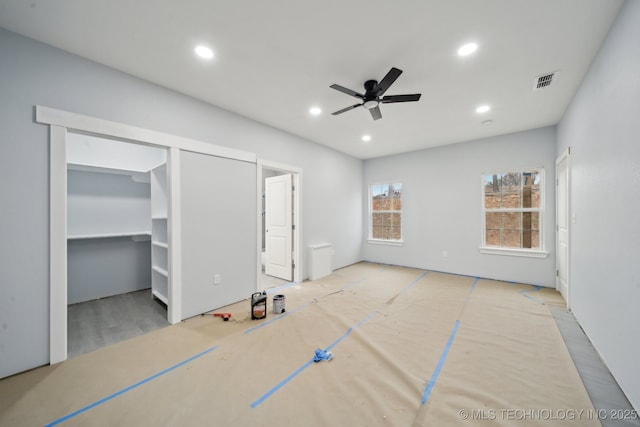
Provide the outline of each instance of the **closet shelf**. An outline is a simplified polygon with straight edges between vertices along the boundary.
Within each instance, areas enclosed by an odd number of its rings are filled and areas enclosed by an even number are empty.
[[[168,277],[168,271],[158,266],[153,266],[152,269],[158,273],[163,276]]]
[[[139,231],[137,232],[130,232],[108,233],[87,234],[73,235],[68,235],[67,238],[69,240],[96,239],[106,238],[127,237],[151,237],[151,231]]]
[[[168,226],[167,193],[167,165],[165,163],[151,170],[150,176],[151,192],[151,220],[152,235],[151,239],[152,243],[151,260],[152,268],[151,283],[152,293],[155,298],[167,305],[168,303],[169,287],[168,289],[169,277],[168,273],[169,265],[168,260],[169,256],[168,251]]]

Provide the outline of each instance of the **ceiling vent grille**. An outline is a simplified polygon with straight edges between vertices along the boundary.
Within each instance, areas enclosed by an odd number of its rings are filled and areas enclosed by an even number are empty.
[[[533,91],[537,91],[548,87],[557,79],[558,71],[555,71],[550,73],[546,73],[542,75],[537,76],[534,78]]]

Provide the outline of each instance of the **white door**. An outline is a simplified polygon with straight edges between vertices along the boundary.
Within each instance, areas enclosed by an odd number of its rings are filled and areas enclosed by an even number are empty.
[[[569,308],[569,228],[570,224],[569,203],[569,150],[567,150],[556,161],[556,222],[556,251],[557,255],[556,264],[556,287],[567,303],[567,308]]]
[[[265,179],[265,274],[291,281],[293,276],[292,272],[293,268],[292,257],[293,246],[292,231],[293,220],[292,209],[292,175],[288,174]]]

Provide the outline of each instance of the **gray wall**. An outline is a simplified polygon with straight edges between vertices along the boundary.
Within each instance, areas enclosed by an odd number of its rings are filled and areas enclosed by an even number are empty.
[[[628,0],[624,5],[606,40],[558,127],[558,153],[571,146],[571,212],[576,215],[576,223],[571,225],[571,246],[570,265],[571,281],[570,296],[571,308],[585,331],[636,409],[640,409],[640,343],[638,329],[640,322],[640,262],[640,225],[637,218],[640,209],[640,1]]]
[[[207,104],[23,37],[0,29],[0,182],[0,291],[0,378],[49,362],[49,324],[48,237],[49,207],[48,127],[33,122],[34,104],[42,105],[253,152],[267,160],[303,168],[303,247],[320,242],[332,242],[335,248],[334,263],[338,268],[361,260],[362,161]],[[246,250],[256,253],[255,246]]]
[[[555,244],[554,240],[555,206],[554,180],[555,172],[555,126],[528,131],[365,161],[363,190],[366,202],[369,184],[384,182],[401,182],[403,186],[403,246],[390,246],[363,242],[363,259],[455,273],[555,287]],[[545,259],[539,259],[480,253],[482,222],[481,175],[485,173],[500,172],[541,166],[545,169],[545,191],[544,238],[549,256]],[[364,233],[368,237],[368,213],[364,212]],[[443,250],[449,255],[443,258]]]

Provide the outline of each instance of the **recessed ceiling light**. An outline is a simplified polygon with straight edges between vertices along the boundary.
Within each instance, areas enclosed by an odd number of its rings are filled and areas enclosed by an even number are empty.
[[[362,136],[362,141],[367,142],[371,141],[371,139],[372,139],[370,135],[366,135]]]
[[[311,107],[309,111],[310,114],[316,116],[321,114],[322,112],[322,110],[318,107]]]
[[[209,59],[213,58],[214,54],[212,50],[208,47],[203,45],[198,45],[194,50],[196,54],[200,57],[204,59]]]
[[[476,111],[478,113],[483,113],[487,112],[492,108],[488,105],[482,105],[478,107],[477,106]]]
[[[473,53],[477,50],[478,46],[476,43],[469,43],[462,46],[458,49],[457,54],[460,56],[465,56],[469,55]]]

